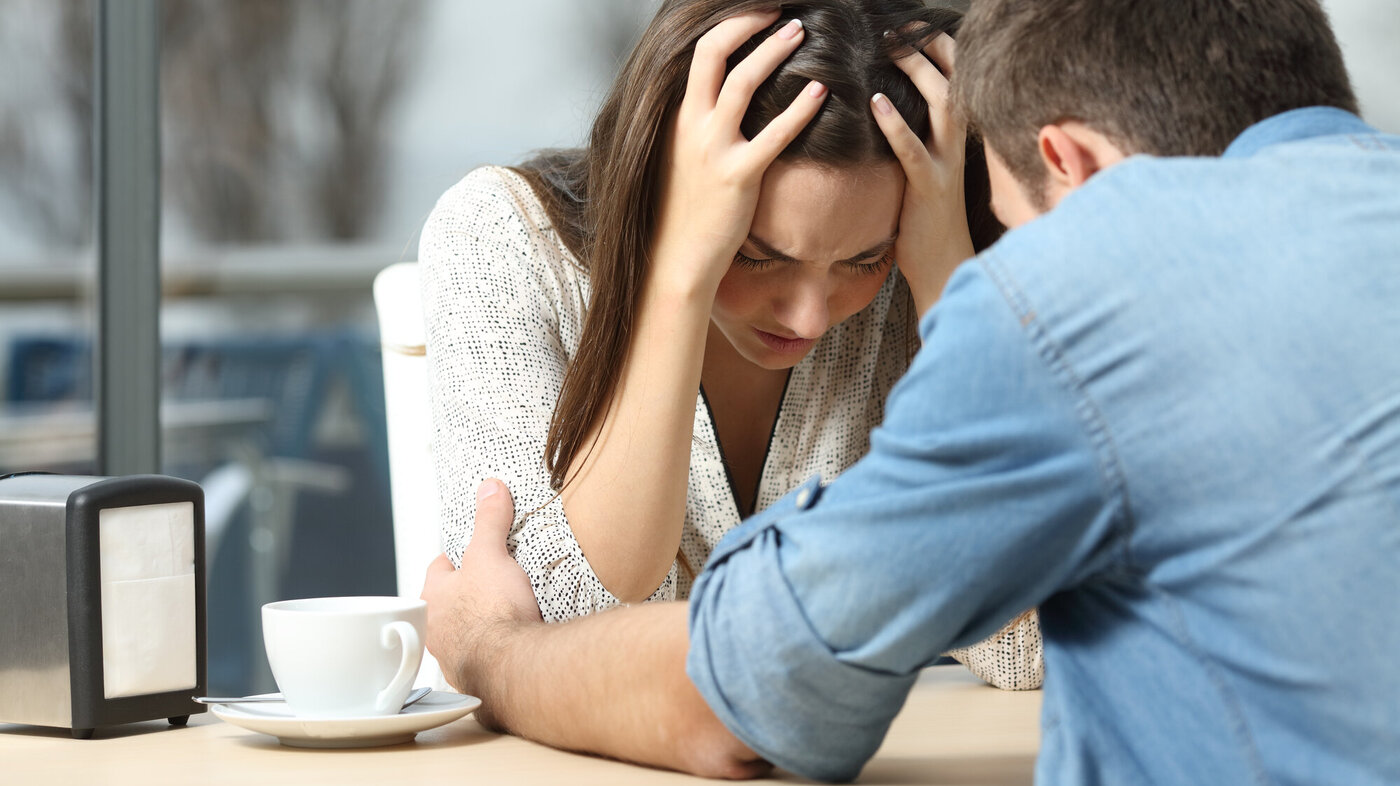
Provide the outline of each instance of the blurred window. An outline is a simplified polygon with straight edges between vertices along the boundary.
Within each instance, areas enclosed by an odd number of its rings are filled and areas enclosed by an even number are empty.
[[[0,0],[0,132],[0,474],[30,470],[91,474],[96,466],[96,445],[88,348],[92,340],[94,260],[91,248],[94,218],[91,200],[93,169],[92,13],[89,3],[56,3],[45,0]]]

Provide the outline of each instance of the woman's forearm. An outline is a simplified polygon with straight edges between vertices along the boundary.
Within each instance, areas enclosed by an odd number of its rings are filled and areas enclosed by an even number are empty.
[[[922,318],[935,305],[956,268],[963,262],[976,255],[969,234],[961,228],[967,226],[964,218],[961,226],[953,222],[958,229],[949,231],[949,237],[936,247],[935,259],[921,261],[918,265],[901,265],[901,271],[909,285],[914,300],[917,317]]]
[[[563,496],[564,509],[576,539],[602,585],[625,603],[645,600],[665,578],[679,549],[685,514],[693,423],[713,294],[705,285],[679,285],[652,279],[643,293],[628,354],[605,420],[599,424],[572,465]]]

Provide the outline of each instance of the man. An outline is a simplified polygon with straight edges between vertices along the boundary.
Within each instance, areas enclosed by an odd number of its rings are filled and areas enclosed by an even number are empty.
[[[458,686],[483,698],[493,723],[550,744],[713,775],[752,775],[768,762],[820,779],[852,778],[875,750],[921,668],[947,649],[979,640],[1022,611],[1039,605],[1046,644],[1044,731],[1037,780],[1056,783],[1400,783],[1400,256],[1400,142],[1361,123],[1336,44],[1316,0],[1187,0],[1133,4],[1112,0],[977,0],[960,33],[955,96],[986,140],[997,212],[1015,230],[957,272],[921,328],[925,344],[871,439],[871,454],[824,489],[813,481],[736,529],[718,546],[686,604],[632,606],[556,627],[539,625],[530,588],[505,552],[510,499],[498,482],[483,485],[475,538],[456,573],[441,559],[428,579],[430,645]]]

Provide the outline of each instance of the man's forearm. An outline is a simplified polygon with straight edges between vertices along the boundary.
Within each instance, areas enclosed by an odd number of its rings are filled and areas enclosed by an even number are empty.
[[[684,672],[689,633],[684,602],[627,607],[557,625],[515,624],[483,636],[458,683],[483,698],[486,723],[553,746],[719,777],[749,777],[767,767],[723,727]]]

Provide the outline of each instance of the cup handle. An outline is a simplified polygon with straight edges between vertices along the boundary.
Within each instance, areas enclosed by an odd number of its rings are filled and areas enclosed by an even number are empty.
[[[402,645],[403,654],[398,671],[389,685],[378,694],[375,703],[376,711],[383,713],[395,713],[401,709],[403,698],[417,674],[422,660],[423,646],[417,630],[411,623],[400,620],[385,624],[381,634],[381,645],[387,649],[398,643]]]

